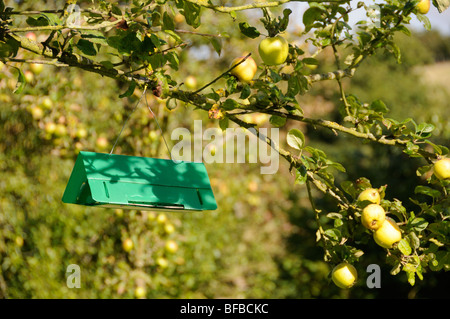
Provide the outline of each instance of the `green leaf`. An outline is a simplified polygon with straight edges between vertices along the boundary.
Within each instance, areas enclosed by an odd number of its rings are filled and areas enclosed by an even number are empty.
[[[218,38],[214,37],[213,36],[210,41],[214,49],[219,56],[220,56],[222,49],[222,40]]]
[[[303,133],[300,130],[296,129],[292,129],[288,132],[287,137],[287,141],[288,145],[295,149],[300,150],[304,147],[305,142],[305,138]]]
[[[305,11],[303,15],[303,23],[305,26],[305,32],[306,32],[312,29],[314,22],[322,19],[322,15],[323,11],[318,7],[311,7]]]
[[[435,5],[439,12],[440,13],[444,12],[450,5],[450,0],[433,0],[433,4]]]
[[[97,54],[97,50],[95,49],[94,44],[90,41],[84,39],[80,39],[76,45],[77,47],[83,54],[91,56],[95,56]]]
[[[296,176],[295,180],[295,184],[300,184],[300,185],[304,184],[307,180],[307,172],[306,167],[302,165],[295,171]]]
[[[272,115],[269,120],[270,124],[276,127],[281,127],[285,125],[287,120],[285,117],[275,116],[277,115]]]
[[[427,227],[429,223],[423,218],[419,217],[415,217],[409,224],[409,226],[413,228],[414,230],[419,232],[425,230]]]
[[[411,254],[412,252],[412,250],[409,243],[407,239],[404,238],[400,240],[397,246],[397,247],[400,251],[402,254],[407,256]]]
[[[19,72],[18,77],[18,81],[14,90],[13,93],[18,94],[20,94],[23,90],[25,86],[26,80],[24,75],[20,68],[16,68],[18,71]]]
[[[242,22],[238,24],[241,31],[241,33],[250,38],[256,38],[260,36],[260,33],[256,28],[249,25],[248,22]]]
[[[426,30],[431,30],[431,24],[429,18],[425,15],[424,15],[417,13],[416,15],[419,21],[422,22]]]
[[[127,91],[120,95],[119,94],[119,98],[122,98],[131,96],[133,94],[136,87],[136,82],[132,81],[129,86],[127,90]]]
[[[201,14],[200,16],[201,11],[201,7],[198,5],[188,2],[184,2],[184,13],[185,19],[187,24],[195,28],[199,27],[201,23]]]
[[[375,112],[386,113],[389,111],[389,110],[383,101],[379,100],[376,100],[372,102],[370,106],[370,109],[374,110]]]
[[[166,12],[164,12],[163,15],[163,22],[162,29],[165,30],[172,30],[172,32],[175,28],[175,25],[172,17]]]
[[[219,126],[222,130],[226,130],[228,128],[229,120],[229,119],[225,117],[226,118],[224,118],[220,120],[219,121]]]
[[[319,61],[317,59],[311,58],[306,58],[302,59],[302,62],[307,65],[319,65]]]
[[[341,235],[340,231],[338,229],[332,228],[330,229],[325,230],[325,234],[328,238],[337,242],[338,242]]]
[[[427,186],[419,185],[415,187],[415,194],[421,194],[429,196],[435,199],[440,197],[441,195],[440,191],[433,189]]]

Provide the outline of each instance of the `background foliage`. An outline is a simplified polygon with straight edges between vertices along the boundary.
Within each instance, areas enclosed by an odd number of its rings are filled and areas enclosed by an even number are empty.
[[[330,282],[329,273],[333,265],[324,261],[324,249],[316,243],[317,224],[305,185],[295,185],[288,162],[280,161],[280,173],[273,175],[260,175],[259,164],[208,164],[207,168],[219,207],[217,211],[205,213],[161,213],[80,207],[62,204],[61,197],[79,150],[109,152],[125,120],[133,110],[143,90],[138,88],[131,94],[126,94],[128,87],[122,82],[78,69],[45,65],[42,72],[33,71],[30,64],[8,61],[8,65],[0,65],[0,296],[6,298],[135,298],[135,287],[145,287],[148,298],[305,298],[449,297],[448,259],[442,258],[434,271],[424,271],[423,278],[411,286],[405,274],[391,275],[392,265],[386,264],[386,252],[368,240],[357,243],[364,252],[356,265],[361,278],[352,290],[341,290]],[[450,39],[433,30],[409,36],[400,33],[394,37],[401,51],[401,63],[391,54],[382,50],[364,60],[353,78],[343,80],[343,85],[362,101],[382,99],[389,109],[388,117],[400,120],[409,118],[434,125],[433,142],[449,146],[450,132],[448,112],[450,93]],[[418,176],[415,170],[426,164],[422,158],[410,158],[401,149],[357,140],[324,128],[316,128],[288,119],[282,129],[282,140],[291,128],[300,128],[306,136],[307,144],[327,151],[327,156],[345,167],[347,172],[334,171],[337,183],[365,177],[376,187],[387,185],[385,198],[398,199],[409,212],[418,208],[410,199],[419,185],[427,185],[428,175]],[[186,5],[182,16],[181,10],[169,11],[174,28],[187,31],[179,34],[188,46],[165,59],[176,67],[169,71],[172,79],[180,84],[189,75],[196,76],[198,89],[226,70],[233,58],[247,52],[257,52],[258,38],[251,39],[243,35],[237,22],[248,21],[262,30],[258,20],[262,16],[254,11],[236,12],[236,23],[230,23],[230,16],[203,10],[200,23]],[[146,108],[141,106],[132,115],[115,150],[116,154],[167,157],[157,126]],[[148,100],[162,125],[167,139],[172,129],[179,127],[193,128],[193,120],[200,119],[210,127],[219,127],[219,121],[185,103],[178,102],[175,109],[164,100],[147,93]],[[341,119],[340,97],[334,83],[324,81],[313,87],[302,99],[303,112],[310,118]],[[109,38],[109,46],[102,45],[97,55],[95,46],[79,40],[74,51],[87,57],[92,49],[97,56],[109,60],[117,48],[128,57],[126,49]],[[58,9],[64,6],[63,1],[16,1],[8,4],[16,10]],[[382,289],[368,289],[365,283],[367,265],[372,263],[382,266]],[[318,69],[301,71],[308,74],[333,71],[332,51],[329,47],[317,57]],[[81,268],[81,289],[69,289],[66,285],[66,266],[77,263]],[[330,198],[314,191],[315,204],[324,212],[334,212],[337,206]],[[289,30],[284,34],[291,43],[298,43],[306,52],[312,48],[304,42],[303,30]],[[251,120],[269,128],[268,116],[253,114]],[[22,73],[12,66],[22,69],[25,82],[19,94],[13,94]],[[122,243],[130,237],[135,245],[130,252],[123,250]],[[446,230],[439,230],[448,253],[448,223]],[[16,58],[32,59],[36,56],[22,49]],[[125,1],[116,8],[136,7],[139,1]],[[323,213],[319,221],[324,225],[337,224]],[[178,249],[172,252],[164,247],[168,241],[176,241]],[[229,84],[224,77],[212,86],[217,90]],[[218,41],[216,37],[200,36],[196,33],[227,35]],[[36,33],[39,41],[45,41],[50,32]],[[177,45],[176,36],[168,36],[169,45]],[[94,3],[100,8],[109,6],[105,0]],[[152,59],[147,61],[154,68],[160,62]],[[90,6],[91,1],[77,1],[81,5]],[[19,26],[24,23],[18,18],[13,22]],[[431,198],[424,196],[423,202],[431,203]],[[258,54],[253,54],[254,59],[261,64]],[[448,217],[448,206],[441,212]],[[282,9],[273,9],[280,16]]]

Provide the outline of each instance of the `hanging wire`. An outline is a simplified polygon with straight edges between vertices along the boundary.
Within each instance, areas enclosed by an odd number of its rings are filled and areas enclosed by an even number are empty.
[[[148,109],[152,115],[155,120],[156,123],[161,133],[161,135],[165,144],[167,150],[172,161],[174,161],[172,157],[172,155],[165,138],[163,132],[163,131],[157,119],[157,118],[151,108],[147,100],[147,98],[145,95],[145,101]],[[177,162],[176,160],[175,162]]]
[[[135,111],[139,105],[141,101],[143,96],[146,94],[147,86],[145,86],[143,94],[141,96],[135,106],[131,113],[128,116],[126,120],[125,120],[120,132],[109,154],[110,155],[112,154],[119,139],[127,123],[131,116]]]
[[[146,92],[147,90],[147,85],[146,85],[143,92],[131,113],[128,116],[123,125],[117,138],[116,139],[114,144],[109,154],[110,155],[112,154],[119,139],[128,121],[131,117],[131,116],[139,106],[142,99],[145,95],[145,101],[148,109],[152,115],[160,131],[167,150],[171,159],[175,162],[180,162],[176,160],[173,160],[172,155],[165,138],[163,132],[163,131],[158,121],[147,100]]]

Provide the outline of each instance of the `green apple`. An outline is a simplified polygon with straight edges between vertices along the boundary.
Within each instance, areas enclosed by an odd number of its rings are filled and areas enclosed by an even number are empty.
[[[255,75],[257,70],[257,66],[256,63],[252,57],[248,57],[245,61],[240,64],[233,69],[232,69],[230,73],[235,76],[241,81],[244,82],[248,82],[252,81],[252,80]],[[230,67],[232,67],[239,63],[239,62],[243,60],[244,57],[239,57],[235,59],[232,62]]]
[[[339,288],[346,289],[352,287],[355,283],[358,277],[357,271],[355,267],[347,262],[345,262],[338,264],[332,271],[332,277],[331,277],[333,281]]]
[[[379,229],[384,222],[385,220],[385,211],[382,206],[381,206],[377,204],[370,204],[364,208],[362,213],[361,216],[361,222],[364,227],[371,230],[375,230]]]
[[[46,123],[44,128],[47,133],[52,134],[56,131],[56,124],[52,122],[47,122],[49,123]]]
[[[59,124],[56,124],[55,130],[54,134],[61,137],[65,135],[66,135],[67,131],[67,129],[65,125],[60,123],[58,123]]]
[[[443,179],[450,179],[450,158],[443,158],[445,159],[438,160],[434,165],[434,173],[436,177],[442,180]]]
[[[288,56],[289,50],[289,45],[286,39],[281,36],[277,36],[273,37],[269,37],[262,40],[259,45],[258,50],[261,58],[263,62],[267,65],[277,65],[281,64],[285,62]]]
[[[427,14],[429,12],[431,4],[431,1],[429,0],[421,0],[416,6],[417,11],[421,14]]]
[[[380,246],[384,248],[392,248],[393,244],[394,244],[402,239],[402,234],[400,229],[393,219],[389,217],[386,217],[382,225],[374,232],[373,237],[376,243]]]
[[[381,198],[379,193],[377,189],[372,188],[368,188],[361,192],[358,197],[358,201],[369,201],[375,204],[380,204]]]

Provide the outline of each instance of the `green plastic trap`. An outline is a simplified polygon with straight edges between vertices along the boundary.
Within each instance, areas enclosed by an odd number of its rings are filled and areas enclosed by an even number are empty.
[[[170,160],[99,153],[81,151],[79,154],[62,198],[63,203],[101,207],[146,210],[184,211],[195,211],[216,210],[217,206],[206,169],[203,163]]]

